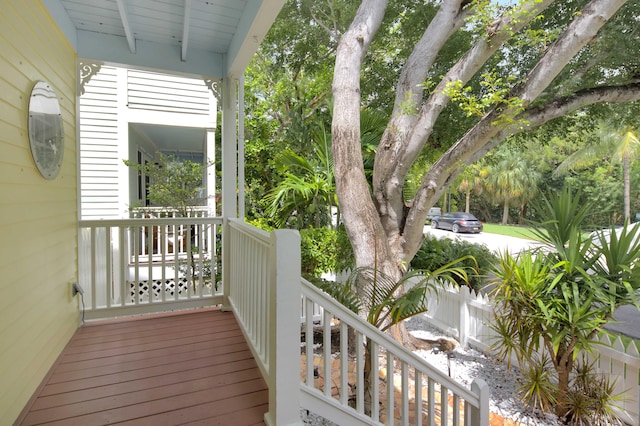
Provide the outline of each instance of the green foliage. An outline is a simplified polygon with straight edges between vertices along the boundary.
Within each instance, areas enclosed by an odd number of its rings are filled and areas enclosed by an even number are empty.
[[[526,406],[533,411],[537,410],[548,411],[556,404],[556,389],[552,381],[552,374],[550,370],[551,366],[548,357],[544,355],[540,358],[534,359],[523,372],[522,380],[518,390],[521,399]]]
[[[508,213],[509,207],[520,207],[519,223],[525,220],[522,216],[524,208],[538,193],[538,183],[541,177],[535,170],[530,162],[518,152],[505,147],[498,150],[482,162],[483,177],[482,181],[483,189],[483,196],[492,202],[499,203],[503,206],[503,213],[502,224],[508,224]]]
[[[202,195],[204,191],[203,180],[205,169],[204,165],[187,160],[178,160],[172,155],[167,156],[160,153],[156,163],[138,164],[128,160],[123,160],[126,165],[149,176],[151,182],[148,188],[148,197],[153,206],[168,207],[174,209],[181,216],[186,216],[194,207],[206,204],[206,197]]]
[[[624,212],[625,220],[630,220],[631,188],[630,178],[632,162],[640,156],[640,140],[631,126],[621,127],[617,124],[602,122],[586,136],[593,141],[570,155],[558,166],[554,173],[562,175],[573,168],[581,168],[601,162],[603,158],[610,158],[614,163],[622,164],[624,191]]]
[[[324,126],[320,125],[311,132],[310,143],[310,152],[305,156],[299,155],[290,149],[284,151],[276,158],[276,165],[284,173],[284,179],[265,196],[265,200],[268,205],[267,213],[279,227],[289,226],[298,229],[313,227],[331,226],[331,207],[337,205],[331,148],[331,139]]]
[[[516,97],[510,96],[511,88],[516,79],[512,74],[504,78],[499,76],[495,70],[491,70],[482,74],[479,84],[481,88],[480,93],[476,93],[472,86],[467,86],[463,87],[462,82],[458,80],[448,83],[444,91],[444,93],[464,111],[467,116],[475,116],[482,117],[492,108],[496,105],[501,105],[501,110],[505,112],[499,116],[495,123],[497,125],[507,125],[517,123],[521,125],[527,124],[525,121],[518,122],[515,117],[524,110],[524,101]]]
[[[308,274],[318,277],[325,272],[339,272],[353,265],[353,254],[345,232],[343,226],[337,230],[325,228],[313,228],[300,230],[301,242],[302,272]]]
[[[476,290],[480,290],[486,283],[486,279],[488,274],[492,269],[497,257],[486,247],[464,241],[455,241],[447,238],[439,239],[433,236],[427,235],[424,240],[421,247],[411,262],[411,268],[422,270],[436,270],[456,259],[464,259],[457,264],[467,269],[467,275],[466,279],[454,276],[453,278],[458,285],[468,285]]]
[[[356,268],[350,275],[345,284],[316,280],[314,284],[356,313],[365,316],[368,322],[383,332],[411,317],[427,311],[428,296],[438,288],[438,284],[445,282],[452,282],[455,277],[462,280],[466,279],[466,268],[458,265],[462,259],[458,259],[431,271],[421,270],[413,270],[404,275],[400,280],[396,280],[380,271],[367,267]]]
[[[494,328],[498,335],[496,345],[500,357],[505,358],[515,355],[521,366],[535,370],[535,352],[545,352],[554,368],[556,381],[556,413],[560,418],[570,415],[571,405],[570,389],[578,385],[569,381],[577,355],[583,351],[590,352],[594,343],[593,338],[600,333],[618,306],[635,301],[635,293],[639,287],[637,259],[640,242],[635,230],[629,232],[626,228],[618,234],[612,228],[610,239],[598,233],[595,242],[582,228],[591,206],[586,204],[566,187],[561,191],[544,198],[538,209],[544,220],[536,223],[538,237],[548,245],[535,253],[523,252],[516,256],[504,252],[496,266],[492,294],[495,298],[494,313],[498,319]],[[584,411],[583,402],[576,400],[575,410]]]
[[[568,424],[577,426],[586,425],[623,425],[624,423],[614,410],[625,396],[615,394],[615,381],[611,381],[607,375],[596,372],[595,361],[588,362],[584,357],[575,364],[572,379],[572,385],[569,390],[568,399],[569,410],[567,416]]]

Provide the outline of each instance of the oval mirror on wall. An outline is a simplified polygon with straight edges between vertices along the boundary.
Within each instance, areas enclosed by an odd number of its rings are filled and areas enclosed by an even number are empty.
[[[57,96],[50,84],[44,81],[37,81],[30,95],[28,125],[29,141],[32,155],[37,168],[43,177],[50,180],[56,178],[62,165],[64,153],[64,133],[61,112]]]

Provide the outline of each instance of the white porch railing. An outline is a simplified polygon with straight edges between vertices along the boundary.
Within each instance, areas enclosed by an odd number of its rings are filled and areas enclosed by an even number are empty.
[[[225,243],[230,247],[224,266],[230,278],[229,300],[268,384],[270,393],[270,405],[265,420],[269,425],[291,425],[300,423],[299,407],[306,408],[336,423],[354,425],[403,424],[457,425],[482,426],[489,424],[489,388],[480,379],[469,389],[457,383],[330,298],[300,277],[300,256],[299,235],[296,231],[284,230],[267,233],[237,220],[229,220],[225,233]],[[374,373],[370,389],[375,390],[366,402],[364,392],[364,342],[370,343],[372,372],[382,368],[389,372],[385,379]],[[300,327],[301,298],[306,312],[313,312],[315,304],[323,310],[323,324],[317,327],[307,320],[302,331]],[[307,342],[320,341],[322,349],[316,352],[313,344],[305,344],[305,351],[301,354],[301,330]]]
[[[85,290],[84,301],[86,309],[85,318],[90,319],[199,307],[222,303],[223,293],[220,280],[221,248],[218,242],[218,235],[222,222],[222,218],[188,217],[184,218],[97,220],[81,221],[79,232],[79,284]]]
[[[269,233],[235,219],[231,219],[226,223],[224,244],[229,246],[224,260],[225,276],[230,278],[228,299],[269,388],[269,411],[265,416],[265,422],[271,426],[300,425],[299,398],[299,378],[298,371],[300,348],[300,237],[298,231],[280,230]]]
[[[453,380],[344,307],[330,298],[310,283],[303,281],[302,292],[307,309],[311,309],[314,303],[323,307],[324,321],[320,331],[310,323],[305,323],[305,352],[303,356],[302,398],[301,405],[339,424],[463,425],[474,426],[489,425],[489,388],[483,380],[474,381],[469,389]],[[372,390],[370,398],[365,398],[364,366],[365,362],[364,346],[367,341],[371,347],[371,371],[383,370],[383,374],[373,374],[368,387]],[[310,342],[321,342],[322,349],[318,352]],[[353,350],[349,348],[350,342],[355,342]]]

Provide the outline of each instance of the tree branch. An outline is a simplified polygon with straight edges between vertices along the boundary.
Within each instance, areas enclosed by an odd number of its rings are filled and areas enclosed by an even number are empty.
[[[471,163],[472,159],[478,158],[496,145],[508,135],[517,131],[507,128],[506,123],[501,126],[496,124],[503,116],[516,115],[514,109],[510,110],[501,105],[496,105],[472,128],[440,157],[426,174],[414,200],[414,204],[409,211],[404,233],[407,237],[407,254],[411,255],[419,246],[419,240],[414,234],[421,228],[426,217],[426,205],[433,205],[446,188],[461,172],[464,166]],[[597,35],[598,31],[627,0],[592,0],[569,25],[562,34],[549,48],[528,75],[526,82],[514,95],[523,100],[525,107],[536,99],[574,56]],[[415,127],[421,130],[421,125]],[[501,135],[506,129],[507,133]]]

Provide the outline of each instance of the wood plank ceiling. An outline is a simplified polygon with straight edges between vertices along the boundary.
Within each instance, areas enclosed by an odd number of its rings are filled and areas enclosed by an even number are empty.
[[[231,75],[237,75],[244,69],[284,4],[284,0],[43,0],[46,6],[77,50],[79,57],[99,61],[221,78]]]

